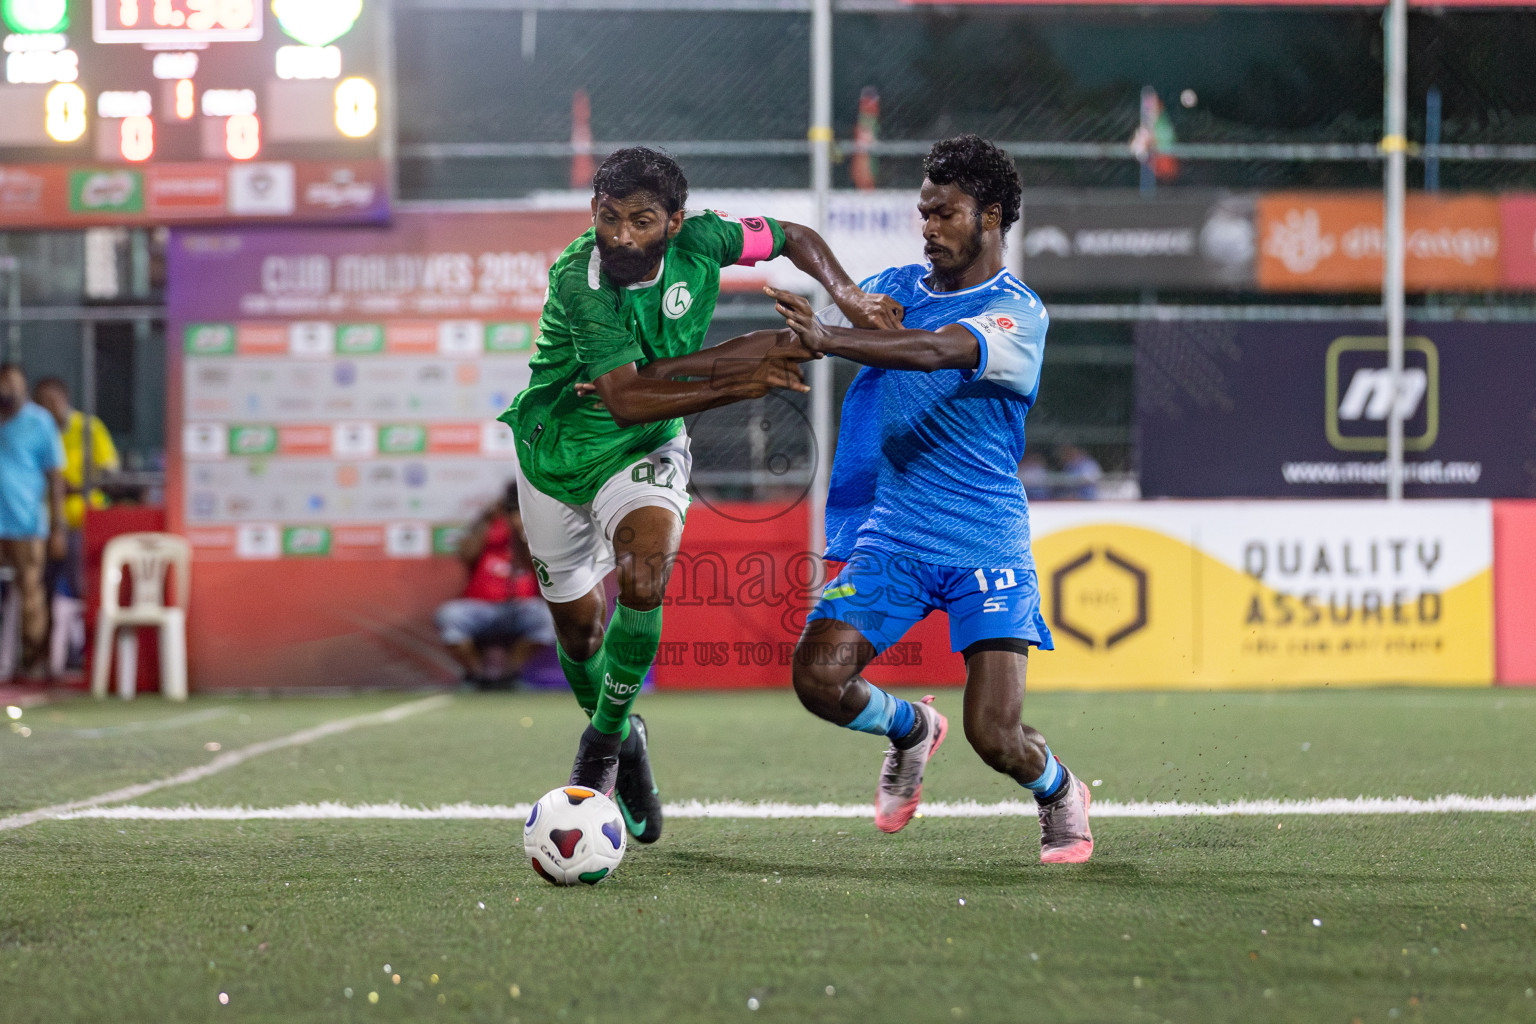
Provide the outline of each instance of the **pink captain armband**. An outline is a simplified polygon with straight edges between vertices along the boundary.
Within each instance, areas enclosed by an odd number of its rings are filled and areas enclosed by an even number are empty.
[[[743,231],[743,249],[738,264],[749,266],[772,256],[774,240],[772,231],[767,220],[761,216],[743,217],[740,221]]]

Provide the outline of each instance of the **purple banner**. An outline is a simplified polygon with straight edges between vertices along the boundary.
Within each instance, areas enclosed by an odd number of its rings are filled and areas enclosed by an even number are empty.
[[[1536,497],[1536,325],[1412,323],[1407,326],[1403,380],[1395,394],[1387,370],[1386,332],[1375,323],[1144,324],[1136,330],[1136,419],[1142,492],[1149,497],[1364,497],[1384,494],[1387,421],[1395,403],[1404,412],[1405,494],[1411,497]]]

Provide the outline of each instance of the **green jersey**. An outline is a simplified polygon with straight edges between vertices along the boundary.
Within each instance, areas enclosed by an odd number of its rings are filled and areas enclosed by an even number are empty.
[[[753,217],[737,220],[711,211],[688,211],[652,282],[616,287],[602,271],[592,228],[569,245],[552,266],[528,385],[500,418],[513,429],[522,472],[537,489],[568,504],[588,503],[609,478],[676,436],[683,429],[681,418],[622,427],[592,398],[578,398],[573,385],[594,380],[620,366],[692,354],[701,348],[716,305],[721,267],[778,257],[784,242],[783,227],[768,218]]]

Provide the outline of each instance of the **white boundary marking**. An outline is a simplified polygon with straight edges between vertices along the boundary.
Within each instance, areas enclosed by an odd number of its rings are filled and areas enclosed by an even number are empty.
[[[140,797],[164,788],[198,781],[243,763],[257,756],[288,747],[297,746],[366,726],[390,724],[421,712],[437,709],[452,700],[447,694],[435,696],[400,704],[382,711],[335,720],[294,733],[223,753],[206,763],[160,779],[136,784],[91,797],[52,805],[0,819],[0,831],[18,829],[41,821],[64,818],[71,813]]]
[[[1317,815],[1410,815],[1464,813],[1536,813],[1536,796],[1472,797],[1454,794],[1426,799],[1403,797],[1379,798],[1238,801],[1214,804],[1167,802],[1096,802],[1091,812],[1094,818],[1253,817]],[[46,816],[58,820],[92,819],[171,821],[320,820],[524,820],[532,805],[488,805],[465,803],[424,807],[392,803],[352,805],[325,802],[265,808],[180,806],[63,807]],[[688,801],[664,806],[665,816],[676,819],[868,819],[873,817],[869,804],[809,804]],[[948,818],[987,818],[1036,817],[1034,802],[1014,801],[987,804],[966,802],[922,804],[920,816]]]

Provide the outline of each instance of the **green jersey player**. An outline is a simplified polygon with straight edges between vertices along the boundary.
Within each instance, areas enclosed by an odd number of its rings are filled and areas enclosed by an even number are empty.
[[[785,331],[758,331],[700,352],[715,307],[722,267],[784,256],[824,286],[854,324],[898,328],[900,311],[888,297],[861,292],[813,230],[763,217],[734,218],[708,211],[684,211],[688,187],[679,165],[661,153],[640,146],[615,152],[594,175],[593,227],[570,245],[552,266],[529,383],[502,418],[515,432],[520,505],[539,584],[554,616],[561,667],[591,722],[582,735],[569,783],[616,795],[632,836],[653,843],[661,832],[661,807],[649,767],[645,723],[629,712],[659,647],[665,586],[681,540],[691,459],[682,416],[765,394],[774,387],[807,391],[797,363],[816,356]],[[620,591],[613,618],[607,622],[604,577],[616,567]]]

